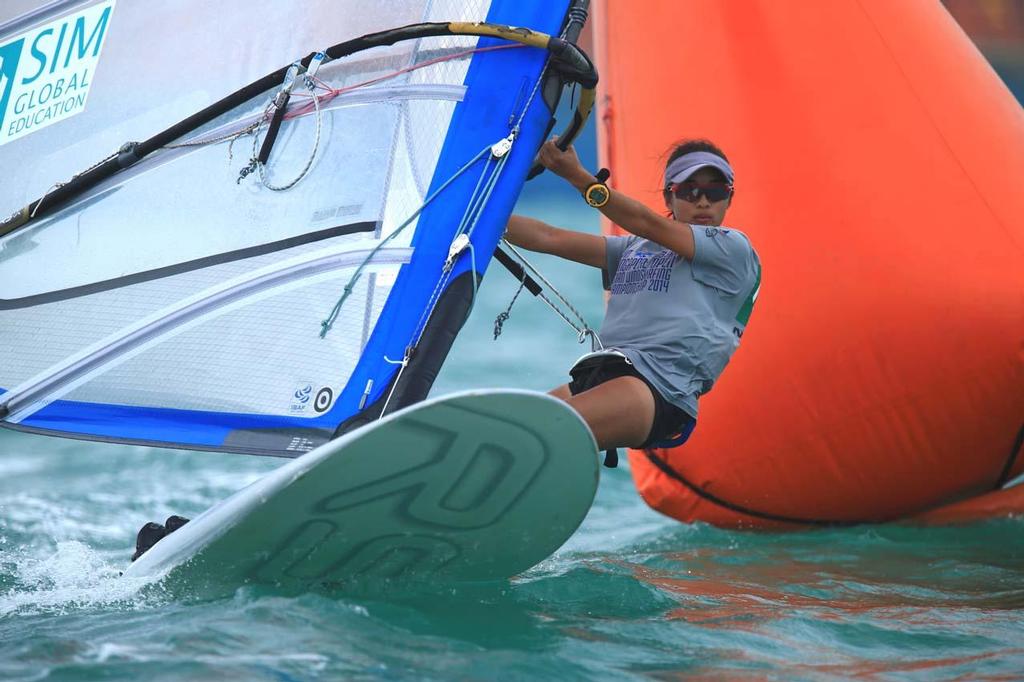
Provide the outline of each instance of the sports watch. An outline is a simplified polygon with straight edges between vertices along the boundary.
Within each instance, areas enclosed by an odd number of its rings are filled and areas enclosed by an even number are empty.
[[[583,196],[586,202],[591,206],[595,208],[600,208],[607,204],[610,198],[610,191],[606,183],[610,175],[610,171],[606,168],[601,168],[595,176],[596,181],[587,186],[583,192]]]

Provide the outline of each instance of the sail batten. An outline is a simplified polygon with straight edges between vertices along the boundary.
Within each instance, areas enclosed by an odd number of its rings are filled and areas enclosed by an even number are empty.
[[[150,319],[144,320],[65,361],[61,366],[49,368],[46,373],[12,389],[4,396],[10,422],[18,423],[88,379],[89,375],[134,352],[140,352],[149,344],[159,343],[170,334],[183,332],[190,324],[200,324],[204,317],[241,304],[250,304],[253,297],[298,282],[305,284],[321,274],[366,263],[372,266],[402,264],[410,262],[413,250],[409,248],[373,249],[346,249],[338,253],[318,255],[314,258],[303,257],[294,262],[275,263],[261,271],[248,274],[239,280],[221,284],[211,291],[203,291],[176,304],[172,309],[160,311]]]

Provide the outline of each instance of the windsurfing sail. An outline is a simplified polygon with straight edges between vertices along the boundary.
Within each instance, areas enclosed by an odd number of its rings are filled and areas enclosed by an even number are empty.
[[[26,13],[23,2],[0,9],[0,157],[7,171],[0,198],[0,248],[0,425],[26,431],[97,440],[294,457],[354,426],[424,398],[465,317],[539,145],[552,126],[552,112],[564,81],[584,86],[566,141],[579,129],[589,110],[597,74],[571,40],[586,19],[586,2],[489,0],[365,4],[356,0],[296,4],[242,0],[162,4],[93,0],[50,3]]]

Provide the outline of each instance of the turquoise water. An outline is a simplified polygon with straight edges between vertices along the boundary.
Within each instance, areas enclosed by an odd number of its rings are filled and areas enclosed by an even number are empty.
[[[353,596],[340,593],[281,594],[269,589],[243,588],[227,599],[183,598],[119,578],[141,523],[176,513],[195,515],[281,463],[277,460],[75,442],[0,431],[0,679],[19,680],[639,679],[1024,679],[1024,520],[1012,519],[947,529],[871,527],[783,534],[729,532],[701,525],[683,526],[648,509],[639,499],[626,469],[604,470],[597,501],[582,527],[556,555],[509,583],[479,586],[433,586]],[[583,351],[573,332],[532,296],[521,295],[499,341],[492,341],[493,321],[515,292],[517,282],[496,267],[482,285],[475,310],[434,389],[435,396],[465,387],[510,386],[544,390],[565,381],[565,369]],[[584,268],[537,257],[544,270],[594,324],[599,323],[602,303],[599,274]],[[559,210],[532,203],[522,209],[561,224],[597,231],[593,214],[579,210],[570,195]]]

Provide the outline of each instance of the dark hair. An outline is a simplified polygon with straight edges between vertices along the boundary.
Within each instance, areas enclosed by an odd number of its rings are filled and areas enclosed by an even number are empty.
[[[724,152],[715,144],[709,140],[701,138],[681,140],[673,144],[673,147],[665,163],[665,169],[674,161],[685,154],[696,152],[708,152],[719,156],[723,159],[728,162],[728,158]],[[667,187],[662,187],[661,191],[666,204],[669,204],[670,193]],[[671,217],[671,211],[668,216]]]

